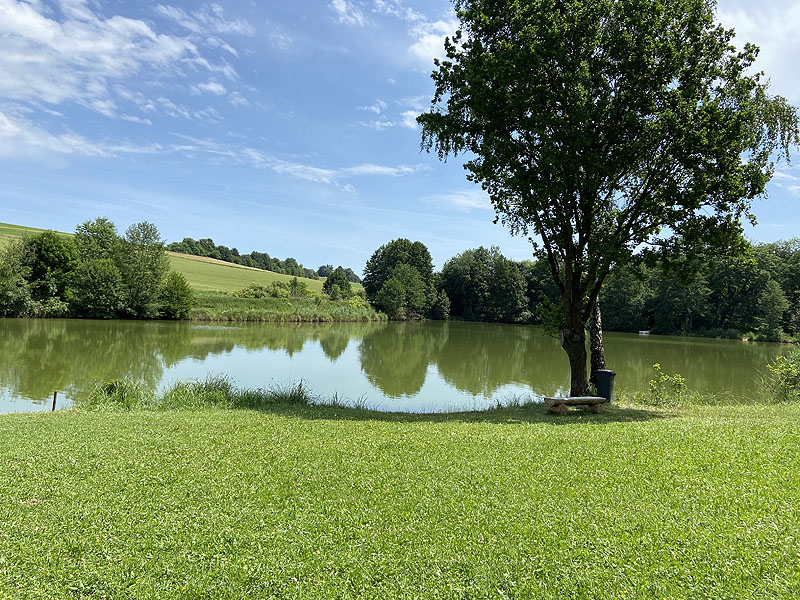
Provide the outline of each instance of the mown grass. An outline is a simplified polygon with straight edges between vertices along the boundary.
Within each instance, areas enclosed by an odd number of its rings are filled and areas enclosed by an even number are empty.
[[[0,247],[2,247],[13,240],[24,235],[38,233],[45,231],[44,229],[16,225],[5,223],[0,223]],[[72,234],[58,232],[62,235],[67,236]]]
[[[267,271],[246,268],[229,263],[210,262],[201,257],[172,253],[168,253],[172,269],[183,274],[192,287],[198,291],[212,291],[231,292],[248,287],[252,283],[267,285],[273,282],[288,283],[294,277]],[[321,293],[324,279],[315,280],[306,278],[298,277],[298,281],[305,283],[310,289]]]
[[[374,321],[387,319],[384,315],[367,306],[353,306],[344,301],[333,301],[323,297],[299,298],[242,298],[218,292],[203,292],[196,295],[196,303],[190,318],[197,321],[262,322],[301,322]]]
[[[385,414],[318,405],[276,403],[258,410],[71,410],[49,414],[0,416],[0,595],[18,598],[797,598],[800,591],[800,407],[706,407],[673,412],[612,407],[603,415],[550,416],[539,406],[445,415]]]

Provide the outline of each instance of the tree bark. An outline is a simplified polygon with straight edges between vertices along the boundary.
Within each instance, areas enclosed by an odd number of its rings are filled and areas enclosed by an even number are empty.
[[[585,396],[588,392],[588,383],[586,367],[587,355],[585,341],[585,335],[584,324],[579,320],[577,327],[568,325],[560,330],[560,342],[568,356],[571,374],[570,391],[570,396]]]
[[[595,300],[593,306],[592,315],[589,320],[587,327],[590,339],[590,381],[595,387],[597,384],[595,372],[606,368],[604,349],[602,326],[602,320],[599,300]]]

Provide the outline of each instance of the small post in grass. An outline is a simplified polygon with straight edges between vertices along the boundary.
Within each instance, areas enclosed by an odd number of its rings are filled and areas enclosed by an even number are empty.
[[[57,398],[58,391],[54,391],[53,398],[52,411],[54,411],[56,410],[56,406]]]

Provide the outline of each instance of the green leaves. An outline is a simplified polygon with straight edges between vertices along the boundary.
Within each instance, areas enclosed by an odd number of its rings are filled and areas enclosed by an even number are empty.
[[[403,237],[382,246],[375,251],[365,266],[363,283],[368,299],[391,318],[413,319],[425,316],[433,304],[435,292],[432,282],[433,274],[432,258],[426,246],[418,241],[412,243]]]
[[[800,139],[797,111],[782,98],[771,96],[759,75],[746,75],[758,51],[750,44],[740,53],[731,45],[733,32],[716,25],[712,0],[597,0],[592,2],[540,0],[455,0],[463,32],[446,44],[447,60],[439,62],[432,76],[436,87],[430,111],[417,117],[422,127],[422,147],[444,158],[467,151],[472,155],[465,165],[470,180],[480,184],[490,197],[500,220],[515,232],[542,238],[541,251],[561,292],[567,325],[580,337],[594,299],[612,266],[626,263],[645,244],[662,242],[667,232],[688,238],[687,232],[725,230],[749,213],[751,200],[763,194],[776,158],[786,157]]]

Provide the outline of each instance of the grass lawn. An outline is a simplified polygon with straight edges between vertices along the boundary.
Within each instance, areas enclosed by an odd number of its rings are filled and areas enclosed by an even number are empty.
[[[798,598],[800,587],[800,406],[694,408],[671,412],[613,407],[603,415],[575,412],[566,417],[550,416],[539,406],[476,413],[424,416],[386,415],[333,407],[279,406],[270,411],[203,409],[192,411],[82,411],[0,416],[0,598],[357,598]]]

